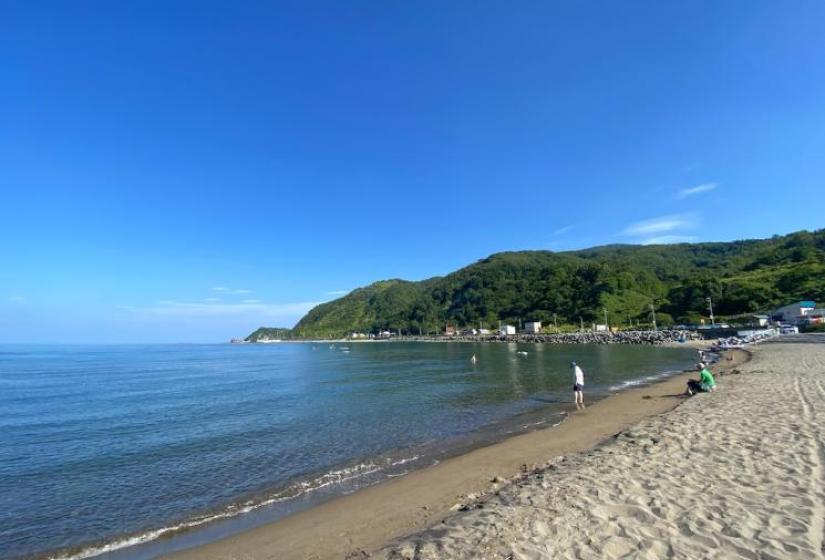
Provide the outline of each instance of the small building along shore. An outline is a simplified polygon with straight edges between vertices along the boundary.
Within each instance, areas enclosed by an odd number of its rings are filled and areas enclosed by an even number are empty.
[[[529,322],[525,323],[525,327],[524,329],[526,333],[531,334],[540,334],[542,330],[542,323],[539,321]]]
[[[773,312],[771,319],[776,322],[801,326],[806,325],[813,325],[825,323],[825,308],[817,308],[815,301],[809,300],[804,300],[780,307]]]

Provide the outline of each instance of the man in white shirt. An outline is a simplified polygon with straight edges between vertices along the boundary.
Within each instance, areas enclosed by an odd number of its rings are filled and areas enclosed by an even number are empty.
[[[571,362],[571,368],[573,369],[574,377],[574,400],[577,409],[584,409],[585,407],[583,400],[583,392],[584,378],[582,369],[575,362]]]

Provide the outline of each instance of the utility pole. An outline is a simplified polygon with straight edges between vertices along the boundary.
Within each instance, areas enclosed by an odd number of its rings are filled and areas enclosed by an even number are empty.
[[[605,326],[608,331],[611,329],[609,329],[608,316],[608,311],[606,307],[603,308],[605,320]]]
[[[553,315],[554,324],[554,328],[557,330],[558,330],[557,321],[557,316],[555,312]]]
[[[657,331],[656,319],[655,312],[655,308],[653,303],[651,303],[650,306],[652,316],[653,328],[654,331]]]
[[[584,332],[583,324],[583,320],[580,316],[580,331]]]
[[[715,326],[714,316],[713,311],[712,299],[710,296],[706,298],[710,315],[711,325]]]

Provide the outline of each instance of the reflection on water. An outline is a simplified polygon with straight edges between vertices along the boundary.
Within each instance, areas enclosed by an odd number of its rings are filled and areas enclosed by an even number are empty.
[[[424,461],[436,442],[451,442],[438,448],[465,445],[468,436],[525,416],[545,410],[548,404],[569,401],[572,379],[568,363],[574,359],[582,366],[589,398],[631,380],[691,365],[692,351],[673,348],[476,343],[350,343],[348,353],[335,346],[310,344],[4,347],[0,353],[0,429],[0,557],[29,554],[164,527],[259,496],[279,496],[322,480],[327,492],[336,492],[329,475],[361,464],[404,465],[414,455]],[[381,476],[398,473],[382,466]]]

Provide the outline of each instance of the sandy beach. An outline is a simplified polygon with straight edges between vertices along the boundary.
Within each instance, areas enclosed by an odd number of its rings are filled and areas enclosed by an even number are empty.
[[[529,543],[554,539],[555,523],[564,523],[557,513],[566,509],[558,503],[545,512],[546,520],[535,524],[521,519],[538,513],[534,504],[549,500],[554,488],[560,497],[573,495],[573,488],[588,495],[609,495],[593,486],[600,475],[565,469],[579,461],[620,466],[616,475],[627,479],[626,468],[639,460],[628,452],[647,447],[626,433],[656,429],[643,423],[671,417],[667,413],[685,400],[682,394],[688,375],[681,374],[652,385],[624,391],[591,405],[584,411],[574,413],[560,426],[525,434],[446,460],[435,466],[330,501],[313,508],[235,536],[166,556],[177,559],[322,559],[364,557],[372,554],[388,558],[505,557],[509,554],[535,558],[554,554]],[[728,382],[740,375],[721,376],[723,391],[695,399],[687,408],[691,409],[712,398],[714,403],[729,394]],[[716,369],[735,369],[748,358],[746,352],[736,351]],[[653,470],[672,460],[667,456],[644,453]],[[524,496],[524,511],[514,507],[518,496]],[[581,537],[581,518],[570,538]],[[628,446],[628,450],[605,451],[609,446]],[[583,475],[586,485],[572,482]],[[581,507],[587,509],[589,502],[579,499]],[[594,526],[587,534],[600,534]],[[382,550],[390,541],[397,544]],[[536,534],[526,530],[535,525]]]
[[[722,376],[719,391],[691,398],[671,412],[645,419],[606,444],[586,453],[559,458],[488,499],[471,504],[468,512],[451,517],[433,529],[394,544],[374,556],[387,559],[502,558],[757,558],[761,559],[822,558],[825,499],[823,488],[823,422],[825,415],[825,344],[771,344],[755,347],[752,360],[738,368],[739,374]]]

